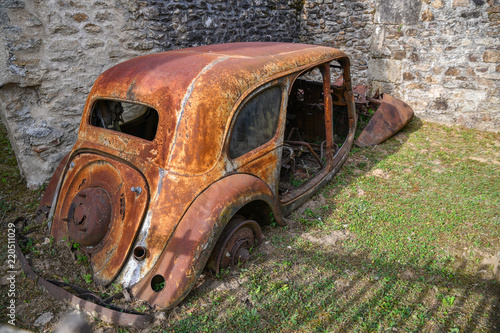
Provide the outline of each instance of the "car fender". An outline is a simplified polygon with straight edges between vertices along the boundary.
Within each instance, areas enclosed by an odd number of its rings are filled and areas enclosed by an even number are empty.
[[[279,210],[278,200],[267,184],[257,177],[246,174],[234,174],[221,179],[210,186],[197,197],[184,215],[168,242],[160,258],[152,270],[145,277],[131,288],[132,295],[146,301],[150,304],[162,309],[170,309],[184,299],[193,287],[198,277],[204,268],[214,246],[223,229],[233,216],[245,205],[254,201],[263,201],[270,207],[278,224],[283,224],[283,219]],[[161,291],[153,291],[153,283],[162,285]]]
[[[35,212],[35,219],[36,223],[40,224],[44,222],[49,217],[49,213],[53,205],[54,197],[58,191],[58,187],[60,183],[70,156],[70,152],[64,156],[64,157],[56,169],[48,184],[40,202],[40,203]]]

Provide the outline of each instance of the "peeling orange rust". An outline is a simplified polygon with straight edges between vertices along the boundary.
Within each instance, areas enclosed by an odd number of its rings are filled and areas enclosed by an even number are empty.
[[[408,105],[400,100],[393,97],[387,94],[383,94],[377,110],[365,128],[356,140],[355,144],[360,147],[373,146],[382,143],[402,129],[410,121],[414,114],[412,108]]]
[[[119,160],[90,153],[81,153],[72,158],[59,194],[59,203],[55,211],[51,233],[56,241],[61,240],[66,237],[79,244],[84,251],[90,254],[95,279],[104,285],[108,285],[115,278],[129,253],[149,200],[148,194],[149,190],[145,179],[138,171]],[[138,195],[130,189],[134,187],[142,187],[142,193]]]
[[[266,184],[256,177],[244,174],[229,176],[218,181],[196,198],[193,204],[204,209],[194,210],[190,209],[184,217],[169,241],[155,269],[144,279],[132,288],[133,294],[150,303],[166,309],[174,307],[189,293],[206,263],[213,247],[224,227],[233,215],[249,201],[261,201],[270,206],[275,206],[276,203],[272,192]],[[165,277],[165,286],[161,292],[156,292],[151,288],[152,280],[157,274]],[[279,211],[273,212],[279,217]],[[193,222],[197,227],[193,229]]]
[[[197,47],[142,56],[112,67],[99,76],[89,94],[83,113],[76,144],[57,169],[39,206],[37,222],[49,221],[50,231],[55,240],[69,239],[80,244],[82,250],[89,254],[95,281],[105,285],[117,283],[131,289],[132,295],[162,309],[172,308],[186,297],[204,268],[220,235],[238,234],[223,231],[232,219],[255,221],[260,225],[272,222],[272,217],[280,225],[284,225],[283,217],[301,205],[331,179],[344,163],[354,140],[356,117],[350,76],[349,59],[342,51],[322,46],[279,43],[235,43]],[[289,120],[302,117],[315,125],[297,130],[299,135],[314,136],[320,130],[326,153],[324,162],[317,156],[310,144],[314,140],[300,140],[323,168],[305,184],[286,194],[279,194],[284,137],[290,136]],[[281,98],[271,138],[237,157],[231,157],[229,151],[236,120],[248,102],[279,86]],[[342,79],[331,85],[330,66],[332,62],[339,63],[343,70]],[[297,82],[306,86],[313,94],[304,100],[290,100],[298,91]],[[321,82],[310,82],[301,75],[315,68],[321,72]],[[299,110],[310,106],[317,110],[309,114],[299,114]],[[340,134],[344,137],[340,150],[334,141]],[[139,115],[121,121],[128,110]],[[229,244],[241,246],[242,242],[233,240]],[[293,110],[293,103],[301,106]]]

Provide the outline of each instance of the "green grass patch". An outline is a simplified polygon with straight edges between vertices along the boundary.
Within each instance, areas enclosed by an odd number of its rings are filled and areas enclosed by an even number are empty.
[[[161,326],[165,331],[186,332],[192,329],[199,331],[367,332],[392,330],[408,332],[435,331],[445,332],[494,331],[500,329],[500,320],[498,315],[500,286],[492,277],[492,266],[482,262],[500,251],[500,135],[421,122],[415,118],[396,139],[391,139],[376,148],[353,148],[349,160],[338,175],[321,191],[322,200],[316,196],[317,205],[310,205],[300,213],[291,214],[292,222],[286,229],[276,228],[266,230],[268,244],[257,248],[254,260],[240,271],[228,275],[224,281],[238,281],[239,287],[221,291],[217,288],[202,292],[196,289],[174,313],[172,320]],[[210,299],[217,299],[213,306],[203,306]]]
[[[493,278],[492,259],[500,250],[500,134],[480,132],[422,122],[415,118],[398,136],[374,148],[354,148],[340,173],[309,202],[307,207],[290,215],[287,227],[269,227],[264,229],[265,239],[252,253],[251,261],[217,277],[205,276],[184,301],[166,314],[167,320],[156,324],[151,331],[168,332],[368,332],[388,331],[409,332],[500,332],[500,283]],[[27,192],[18,172],[11,169],[12,151],[3,131],[2,148],[11,153],[1,169],[9,186],[1,188],[0,209],[12,215],[26,209],[41,193]],[[82,266],[88,264],[86,257],[76,257]],[[91,283],[91,276],[82,276],[82,282]],[[27,199],[19,201],[21,190]]]

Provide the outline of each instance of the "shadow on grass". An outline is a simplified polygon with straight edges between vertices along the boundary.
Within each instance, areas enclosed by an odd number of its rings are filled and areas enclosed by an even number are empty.
[[[428,331],[447,332],[498,332],[500,328],[500,282],[483,278],[481,274],[472,275],[464,274],[466,262],[448,264],[439,266],[432,260],[420,266],[390,262],[383,258],[371,260],[367,254],[343,254],[315,251],[289,250],[286,255],[290,260],[299,257],[299,261],[279,275],[287,278],[278,280],[271,277],[276,266],[272,258],[267,258],[249,271],[249,281],[243,282],[240,292],[246,295],[230,302],[224,300],[236,298],[237,290],[212,291],[210,287],[197,289],[189,296],[180,312],[189,308],[190,315],[175,322],[169,322],[164,328],[168,331],[246,331],[327,332],[380,331],[386,330],[414,332]],[[210,297],[223,298],[222,302],[209,307],[196,305],[197,301],[206,302]]]
[[[366,147],[360,148],[353,144],[351,151],[351,155],[356,152],[363,151],[367,153],[371,150],[376,149],[376,147],[380,147],[384,149],[390,149],[386,153],[384,157],[385,158],[396,153],[401,149],[412,134],[418,131],[422,128],[423,124],[422,120],[418,117],[414,116],[411,120],[406,126],[393,136],[387,140],[380,144],[373,147]],[[330,181],[335,184],[335,177]],[[393,140],[397,140],[399,142],[394,144]],[[356,137],[361,133],[361,129],[357,134]]]
[[[353,144],[348,158],[346,162],[340,170],[338,174],[333,177],[319,193],[324,193],[332,188],[336,188],[337,193],[341,191],[352,183],[356,181],[356,179],[365,175],[374,169],[378,163],[397,153],[402,148],[409,139],[412,134],[422,129],[423,123],[420,118],[414,116],[408,124],[399,132],[381,144],[371,147],[364,147],[360,148]],[[368,167],[360,166],[362,164],[368,164]],[[353,169],[357,169],[358,173],[353,173]],[[357,137],[361,131],[357,131]],[[364,160],[359,160],[360,157]]]
[[[300,332],[322,331],[327,332],[377,331],[438,332],[500,332],[500,283],[485,277],[488,273],[478,272],[473,262],[460,259],[431,258],[426,262],[421,258],[401,258],[401,262],[389,260],[387,256],[335,248],[331,249],[293,249],[287,246],[293,242],[286,238],[287,231],[282,229],[268,232],[276,238],[285,235],[285,240],[276,244],[275,253],[263,254],[265,250],[256,250],[265,258],[255,259],[255,264],[244,273],[238,282],[228,277],[220,282],[230,287],[214,290],[214,283],[208,282],[206,286],[193,291],[178,309],[174,310],[173,320],[163,325],[166,331],[273,331]],[[356,179],[376,168],[379,162],[398,152],[413,133],[417,132],[424,124],[415,117],[400,135],[379,147],[383,152],[370,148],[354,148],[354,154],[368,158],[369,166],[362,169],[362,173],[355,173],[360,161],[348,161],[341,174],[336,177],[326,187],[326,192],[335,187],[335,194],[350,186]],[[188,311],[191,315],[185,316],[183,311]]]
[[[500,330],[500,283],[484,278],[481,273],[473,274],[466,273],[467,261],[445,265],[438,265],[433,261],[420,265],[403,264],[390,261],[383,257],[373,259],[367,254],[298,250],[290,250],[283,246],[284,257],[291,263],[283,268],[271,257],[259,261],[264,268],[261,272],[252,267],[246,275],[249,279],[240,286],[243,299],[230,288],[223,291],[215,291],[209,288],[200,288],[192,292],[179,308],[172,311],[180,314],[179,319],[165,323],[164,328],[169,331],[305,331],[347,332],[354,331],[377,331],[381,330],[462,332],[483,331],[496,332]],[[376,164],[375,159],[382,160],[395,153],[400,149],[411,134],[419,130],[423,125],[420,119],[414,118],[397,139],[382,147],[387,153],[374,155],[374,161],[363,173],[369,172]],[[362,174],[352,174],[343,178],[345,182],[339,185],[335,176],[332,181],[340,190],[346,187]],[[190,314],[186,316],[182,313],[187,308]],[[370,153],[371,148],[364,148],[363,152]],[[279,276],[272,273],[279,269]]]

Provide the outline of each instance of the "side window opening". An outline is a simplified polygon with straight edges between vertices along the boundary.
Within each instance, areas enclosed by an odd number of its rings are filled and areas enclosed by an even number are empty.
[[[295,81],[291,89],[288,102],[280,176],[279,193],[281,199],[285,201],[293,197],[294,191],[307,183],[326,167],[326,147],[325,106],[324,101],[323,74],[319,66],[300,75]],[[339,62],[332,62],[330,66],[331,74],[329,79],[333,105],[333,133],[334,142],[333,155],[341,147],[348,135],[349,127],[347,105],[344,98],[343,70]]]
[[[279,85],[264,90],[251,98],[240,110],[234,123],[230,138],[228,151],[229,157],[233,159],[243,155],[261,146],[271,140],[274,136],[277,130],[278,125],[282,99],[282,89]]]
[[[152,141],[155,137],[158,125],[159,116],[157,111],[147,106],[135,103],[107,100],[97,100],[93,106],[90,121],[91,126],[109,129],[131,135],[145,140]]]

